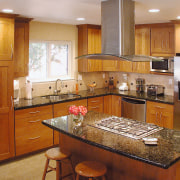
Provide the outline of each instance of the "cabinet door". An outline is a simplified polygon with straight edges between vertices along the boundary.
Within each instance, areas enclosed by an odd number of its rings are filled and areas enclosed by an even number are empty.
[[[16,22],[15,25],[15,36],[14,53],[14,73],[15,77],[23,77],[28,75],[28,71],[29,53],[29,23],[25,22]]]
[[[14,156],[14,120],[13,116],[14,112],[13,101],[13,66],[12,62],[2,61],[0,63],[0,160],[6,159]]]
[[[89,59],[88,60],[88,72],[91,72],[102,71],[102,60],[95,60],[91,59],[93,60]]]
[[[112,115],[116,116],[121,117],[121,96],[112,95]]]
[[[138,73],[150,73],[150,62],[133,62],[133,72]]]
[[[152,102],[148,101],[147,103],[146,120],[147,123],[153,123],[159,126],[160,126],[167,128],[171,128],[172,130],[173,126],[173,105],[171,105],[160,103]]]
[[[14,19],[8,18],[0,18],[0,60],[13,60],[13,56],[14,40]]]
[[[146,55],[150,56],[150,28],[148,27],[143,27],[141,28],[136,28],[135,31],[135,54],[138,55]]]
[[[158,53],[162,55],[163,54],[172,54],[172,56],[175,52],[174,35],[174,26],[170,27],[152,27],[151,30],[151,51],[152,55],[158,55]]]
[[[102,61],[102,70],[105,71],[118,71],[119,69],[119,61],[115,60],[106,60]]]
[[[112,113],[112,95],[106,95],[108,96],[104,96],[104,113],[109,114],[111,115]]]
[[[119,71],[126,72],[132,72],[133,68],[132,70],[132,62],[121,60],[119,62]]]

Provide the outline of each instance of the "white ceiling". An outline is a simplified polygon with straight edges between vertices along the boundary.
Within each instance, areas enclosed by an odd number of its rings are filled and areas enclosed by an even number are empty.
[[[0,12],[4,8],[10,8],[14,10],[14,13],[33,18],[37,21],[53,22],[67,24],[101,24],[101,0],[0,0]],[[177,16],[180,16],[180,0],[135,0],[135,24],[152,23],[167,22],[171,20],[175,20]],[[159,13],[152,14],[147,11],[151,8],[156,8],[161,9]],[[87,20],[79,22],[75,20],[78,17],[83,17]]]

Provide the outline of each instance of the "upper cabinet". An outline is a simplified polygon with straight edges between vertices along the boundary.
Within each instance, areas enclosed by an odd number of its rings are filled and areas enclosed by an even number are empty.
[[[138,27],[138,25],[135,31],[135,54],[138,55],[149,55],[150,57],[150,28],[148,27]]]
[[[84,25],[78,25],[78,56],[84,55],[86,54],[101,53],[101,26],[95,25],[90,25],[86,24]],[[102,71],[102,62],[101,60],[83,59],[79,59],[78,62],[78,71],[81,72],[87,72]]]
[[[3,14],[2,16],[0,12],[0,62],[2,60],[9,61],[13,60],[14,41],[14,18],[4,17],[4,16]]]
[[[171,25],[167,27],[152,27],[151,30],[151,55],[154,56],[160,55],[165,56],[174,56],[175,52],[175,48],[174,33],[174,25]]]
[[[152,24],[136,25],[135,28],[135,51],[136,55],[164,56],[174,56],[175,54],[175,28],[174,24],[168,23],[163,23],[159,24]]]
[[[27,18],[21,18],[19,17],[15,19],[15,34],[14,51],[14,74],[15,78],[19,77],[23,77],[28,75],[28,71],[29,53],[29,23],[31,19]]]

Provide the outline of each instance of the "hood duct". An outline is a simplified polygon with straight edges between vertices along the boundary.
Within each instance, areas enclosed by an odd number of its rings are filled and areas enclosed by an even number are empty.
[[[80,59],[84,58],[91,59],[114,60],[140,61],[144,62],[145,61],[161,61],[161,58],[160,58],[149,56],[134,55],[135,53],[135,22],[134,18],[135,8],[134,1],[130,0],[101,0],[101,21],[102,49],[101,54],[89,54],[77,57],[76,59]]]

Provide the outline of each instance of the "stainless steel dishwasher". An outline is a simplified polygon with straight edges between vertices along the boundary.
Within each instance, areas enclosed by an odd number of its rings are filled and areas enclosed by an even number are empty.
[[[146,120],[146,101],[141,99],[132,98],[128,97],[122,97],[122,108],[121,106],[122,113],[122,117],[128,118],[136,120],[145,122]]]

